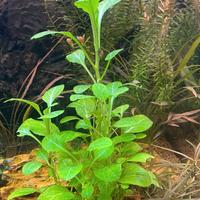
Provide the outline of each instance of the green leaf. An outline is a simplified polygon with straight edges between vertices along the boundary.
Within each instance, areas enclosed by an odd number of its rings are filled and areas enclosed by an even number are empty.
[[[79,94],[80,94],[88,90],[91,86],[92,85],[78,85],[73,88],[74,93]]]
[[[42,163],[36,161],[32,161],[27,163],[23,166],[22,171],[22,173],[25,175],[29,175],[35,172],[41,168],[42,167]]]
[[[43,149],[39,149],[36,153],[36,157],[41,160],[46,161],[44,162],[48,163],[48,153]]]
[[[97,168],[93,170],[96,177],[100,180],[106,182],[113,182],[118,181],[121,175],[121,165],[119,164],[115,164],[101,168]]]
[[[82,198],[85,199],[90,199],[92,196],[94,191],[94,187],[92,185],[88,184],[87,185],[83,185],[81,193]]]
[[[45,101],[47,103],[48,107],[51,107],[57,97],[62,93],[64,89],[64,85],[59,85],[57,86],[56,86],[52,88],[47,91],[46,91],[42,97],[43,101]]]
[[[93,114],[96,108],[96,103],[95,99],[91,98],[92,99],[83,99],[79,100],[76,102],[75,102],[74,106],[75,104],[75,109],[78,115],[83,118],[90,118]]]
[[[42,146],[48,153],[51,152],[65,152],[65,145],[61,135],[53,134],[46,136],[42,141]]]
[[[79,174],[82,168],[82,165],[79,163],[74,163],[69,159],[62,159],[64,160],[60,160],[58,164],[58,168],[57,172],[59,177],[64,180],[66,181],[70,180],[76,176],[78,174]]]
[[[96,99],[105,100],[109,97],[109,92],[107,88],[104,84],[100,83],[96,83],[92,85],[92,88],[93,94],[98,98]]]
[[[108,183],[102,182],[98,182],[98,186],[100,193],[97,199],[98,200],[113,200],[112,195],[113,192],[116,187],[115,188],[115,184]]]
[[[88,134],[84,133],[77,132],[73,131],[63,131],[62,133],[61,131],[61,136],[63,141],[66,142],[72,141],[73,140],[79,137],[84,138],[90,136]]]
[[[82,99],[94,98],[95,97],[88,95],[84,95],[74,94],[70,96],[70,101],[74,101]]]
[[[100,2],[98,10],[99,10],[99,15],[98,24],[100,28],[102,20],[102,19],[106,11],[108,11],[110,9],[119,2],[122,0],[104,0]]]
[[[131,155],[129,156],[131,156],[141,151],[142,149],[142,148],[138,143],[134,142],[130,143],[128,143],[122,146],[124,147],[121,149],[121,153],[126,155],[127,156]]]
[[[190,48],[187,52],[186,54],[181,61],[178,67],[177,67],[174,75],[177,76],[183,69],[184,71],[184,69],[187,65],[187,64],[190,60],[194,54],[196,50],[200,43],[200,35],[192,44]]]
[[[32,131],[35,135],[46,136],[48,134],[47,129],[45,123],[45,122],[39,120],[35,120],[31,118],[30,118],[26,120],[25,120],[18,129],[17,132],[21,133],[20,134],[20,136],[30,135]],[[50,133],[54,133],[59,134],[60,132],[58,128],[55,124],[51,123],[50,124]]]
[[[135,138],[136,140],[136,136],[133,134],[123,134],[119,136],[115,136],[112,140],[114,144],[116,144],[124,142],[130,142],[134,140]]]
[[[54,35],[60,32],[55,31],[52,31],[48,30],[49,31],[44,31],[36,34],[31,37],[31,40],[36,39],[38,39],[44,37],[48,35]]]
[[[108,88],[109,94],[110,96],[115,98],[120,95],[128,91],[129,89],[126,87],[122,87],[122,83],[120,82],[111,82],[113,83],[109,83],[107,86],[107,90]]]
[[[40,119],[50,119],[55,118],[59,116],[64,113],[64,110],[56,110],[58,111],[54,111],[50,113],[44,115],[39,118]]]
[[[147,153],[144,153],[140,152],[142,153],[137,153],[137,154],[128,159],[128,161],[136,162],[140,162],[143,163],[147,162],[147,160],[154,158],[153,156]]]
[[[62,186],[58,185],[54,185],[49,187],[43,192],[42,192],[38,198],[38,200],[69,200],[74,199],[75,196],[74,195],[72,192],[68,192],[70,191],[66,188]]]
[[[137,140],[138,139],[142,139],[146,137],[147,135],[143,133],[137,133],[139,134],[135,134]]]
[[[67,56],[66,57],[67,60],[72,63],[79,64],[83,66],[85,66],[85,56],[84,52],[80,49],[77,50]]]
[[[98,149],[94,150],[94,159],[97,160],[101,160],[106,159],[111,156],[114,151],[114,145],[110,146],[109,146],[102,149]]]
[[[106,61],[110,61],[111,60],[115,57],[122,51],[124,50],[122,49],[117,49],[119,50],[115,50],[111,52],[107,55],[105,59]]]
[[[113,143],[111,139],[107,137],[102,137],[98,139],[97,139],[90,143],[89,147],[88,148],[89,151],[91,151],[103,149],[109,147],[113,145]]]
[[[81,9],[90,15],[90,16],[97,12],[99,3],[99,0],[78,0],[80,1],[76,1],[75,4],[76,7]]]
[[[127,104],[123,105],[122,105],[116,108],[112,111],[113,116],[123,116],[123,114],[129,107],[129,105]]]
[[[136,185],[142,187],[148,187],[152,184],[155,184],[156,180],[154,175],[153,177],[151,172],[149,172],[140,166],[136,164],[132,163],[127,163],[123,165],[123,170],[122,175],[119,181],[119,182],[123,184],[127,184]]]
[[[66,123],[70,121],[77,120],[81,119],[75,116],[67,116],[63,118],[60,120],[60,122],[61,124]]]
[[[76,125],[75,128],[78,129],[86,129],[87,130],[92,128],[92,126],[90,120],[84,119],[86,120],[79,120]]]
[[[16,101],[20,101],[19,102],[25,103],[31,106],[41,115],[42,115],[39,105],[33,102],[27,100],[16,98],[12,98],[4,102]]]
[[[153,124],[151,120],[144,115],[136,115],[132,117],[126,117],[121,119],[115,123],[114,122],[114,127],[119,128],[128,128],[125,131],[125,133],[138,133],[148,130],[152,125]]]
[[[11,200],[15,198],[24,196],[32,194],[36,192],[37,192],[37,190],[32,188],[20,188],[18,189],[17,189],[14,191],[8,196],[8,200]]]

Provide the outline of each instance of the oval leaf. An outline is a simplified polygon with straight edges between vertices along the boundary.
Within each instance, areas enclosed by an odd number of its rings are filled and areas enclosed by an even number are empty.
[[[134,140],[135,138],[136,140],[136,136],[133,134],[123,134],[119,136],[115,136],[112,140],[114,144],[116,144],[124,142],[129,142]]]
[[[100,83],[95,83],[94,85],[93,83],[92,89],[93,93],[96,97],[96,98],[101,100],[105,100],[109,97],[109,93],[107,88],[104,84]]]
[[[79,94],[83,93],[84,92],[87,90],[92,86],[90,85],[78,85],[73,88],[74,93]]]
[[[61,131],[61,136],[63,141],[66,142],[68,142],[74,140],[74,139],[79,137],[84,138],[90,136],[85,133],[83,133],[72,131],[63,131],[62,133]]]
[[[53,134],[52,135],[46,136],[42,141],[42,147],[48,152],[63,152],[67,151],[65,149],[65,145],[63,140],[61,136],[62,135]]]
[[[94,191],[94,187],[93,186],[88,184],[89,185],[84,185],[81,192],[81,195],[83,199],[90,199],[92,196]]]
[[[129,107],[129,105],[127,104],[123,105],[122,105],[116,108],[112,111],[113,116],[120,116],[118,117],[123,116],[123,114]]]
[[[101,137],[101,138],[94,140],[96,141],[91,142],[88,148],[89,151],[91,151],[103,149],[109,147],[113,145],[113,143],[111,139],[107,137]]]
[[[156,184],[158,185],[155,175],[154,175],[150,172],[149,172],[140,166],[136,164],[132,164],[126,163],[128,164],[124,164],[123,171],[122,175],[119,181],[119,182],[123,184],[127,184],[136,185],[142,187],[148,187],[152,184],[156,185]]]
[[[107,182],[113,182],[118,181],[121,175],[121,165],[119,164],[112,164],[114,165],[104,167],[102,168],[98,168],[93,170],[96,177],[102,181]]]
[[[147,153],[141,153],[143,152],[139,153],[135,155],[128,159],[128,161],[137,162],[145,163],[147,160],[154,158],[153,156]]]
[[[83,99],[76,101],[78,102],[73,102],[75,103],[74,106],[77,113],[80,117],[85,118],[90,118],[93,114],[96,108],[96,103],[95,99],[91,98],[89,99]]]
[[[42,167],[42,163],[36,161],[32,161],[27,163],[23,166],[22,171],[22,173],[25,175],[29,175],[35,172],[41,168]]]
[[[58,176],[62,179],[66,181],[70,180],[76,176],[81,171],[82,167],[83,166],[79,163],[74,163],[70,160],[68,159],[65,159],[61,160],[58,164]]]
[[[62,93],[64,89],[64,85],[59,85],[57,86],[56,86],[46,91],[42,97],[43,101],[45,101],[47,103],[48,107],[51,107],[56,98]]]
[[[94,150],[94,159],[97,160],[102,160],[107,158],[111,156],[114,151],[114,145],[108,147],[106,147],[102,149],[98,149]]]
[[[80,99],[84,99],[93,98],[95,97],[88,95],[84,95],[74,94],[70,96],[70,101],[75,101]]]
[[[105,59],[106,61],[110,61],[111,60],[115,57],[122,51],[124,50],[122,49],[117,49],[119,50],[115,50],[111,52],[107,55]]]
[[[79,64],[83,66],[85,66],[85,55],[83,51],[79,49],[75,51],[67,56],[66,57],[67,60],[72,63]]]
[[[118,121],[114,124],[114,127],[119,128],[126,128],[125,131],[125,133],[137,133],[142,132],[147,130],[151,127],[153,123],[152,122],[149,118],[144,115],[136,115],[132,117],[129,117],[123,118]]]
[[[20,188],[18,189],[17,189],[14,191],[8,196],[8,200],[11,200],[15,198],[24,196],[32,194],[36,192],[37,192],[37,190],[32,188]]]
[[[67,116],[63,118],[60,120],[60,122],[61,124],[66,123],[70,121],[77,120],[81,119],[75,116]]]
[[[64,110],[59,110],[52,112],[44,115],[39,118],[40,119],[50,119],[55,118],[59,116],[64,113]]]
[[[38,198],[38,200],[69,200],[74,199],[75,196],[74,195],[72,192],[68,192],[70,191],[66,188],[62,186],[58,185],[54,185],[47,188],[47,189],[42,192]]]

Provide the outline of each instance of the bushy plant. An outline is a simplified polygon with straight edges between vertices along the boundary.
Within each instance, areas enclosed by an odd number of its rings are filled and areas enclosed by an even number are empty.
[[[70,97],[71,102],[66,108],[75,109],[77,115],[63,117],[60,121],[61,124],[67,123],[71,121],[76,121],[75,130],[61,130],[53,122],[53,120],[63,114],[65,110],[60,110],[55,107],[59,104],[55,101],[62,93],[64,89],[64,85],[59,85],[52,88],[45,92],[42,99],[46,106],[43,110],[36,103],[21,99],[11,99],[8,101],[20,101],[28,104],[36,110],[39,116],[37,119],[30,118],[24,121],[18,129],[19,137],[30,136],[38,142],[40,148],[37,152],[35,160],[27,163],[23,166],[22,172],[26,175],[32,174],[44,166],[49,170],[49,176],[54,178],[55,184],[49,186],[38,190],[34,188],[24,188],[18,189],[11,193],[8,199],[10,200],[16,197],[39,192],[38,200],[45,200],[50,198],[55,200],[86,199],[110,200],[112,199],[119,200],[125,197],[131,185],[136,185],[142,187],[147,187],[153,184],[159,186],[155,176],[152,172],[146,170],[140,165],[153,157],[150,154],[142,152],[142,147],[138,144],[137,140],[146,137],[145,133],[152,125],[152,121],[144,115],[136,115],[128,117],[123,116],[129,107],[128,103],[117,107],[115,105],[116,99],[121,95],[128,91],[127,87],[119,81],[108,83],[102,81],[112,60],[122,49],[112,51],[105,57],[106,66],[100,71],[100,60],[101,40],[100,38],[102,18],[105,12],[121,0],[104,0],[100,2],[97,0],[80,0],[75,2],[75,6],[80,8],[88,14],[90,18],[93,33],[94,47],[94,59],[87,51],[83,44],[70,32],[47,31],[34,35],[31,39],[37,39],[49,35],[61,35],[71,39],[80,48],[65,57],[69,62],[81,65],[87,72],[93,83],[89,84],[75,86]]]

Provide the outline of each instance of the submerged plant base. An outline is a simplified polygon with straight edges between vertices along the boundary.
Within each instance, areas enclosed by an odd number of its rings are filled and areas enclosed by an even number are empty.
[[[186,174],[182,174],[185,169],[189,173],[188,165],[189,167],[189,160],[187,166],[185,163],[181,163],[174,153],[169,151],[158,148],[153,147],[153,148],[148,145],[141,145],[146,149],[157,159],[153,159],[147,168],[151,169],[156,175],[159,178],[162,188],[156,188],[152,187],[148,189],[143,189],[136,187],[131,188],[132,193],[125,198],[125,200],[154,200],[158,199],[162,200],[165,195],[168,200],[179,200],[192,198],[196,198],[200,196],[200,192],[194,190],[200,189],[199,183],[200,177],[197,176],[195,179],[191,177],[186,177]],[[3,200],[7,200],[8,195],[17,188],[26,187],[32,187],[39,188],[51,185],[54,183],[54,179],[49,178],[47,170],[44,168],[42,168],[34,174],[26,176],[21,173],[21,169],[25,162],[32,161],[35,156],[36,150],[33,150],[31,153],[18,155],[12,158],[11,166],[12,170],[4,172],[7,178],[8,185],[0,187],[0,195]],[[39,194],[35,193],[25,197],[21,197],[20,200],[36,200]],[[156,143],[161,144],[166,148],[170,148],[170,146],[164,138],[162,138]],[[179,187],[174,192],[169,188],[171,183],[175,187],[182,182]],[[184,193],[184,192],[187,187],[188,191]],[[186,182],[182,181],[186,180]],[[185,193],[189,193],[188,195]]]

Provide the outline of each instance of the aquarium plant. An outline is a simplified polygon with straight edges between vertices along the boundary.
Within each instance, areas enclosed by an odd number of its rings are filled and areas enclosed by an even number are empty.
[[[126,112],[129,108],[128,104],[116,106],[116,102],[117,98],[128,91],[128,87],[119,81],[107,83],[103,81],[112,59],[115,58],[122,49],[115,50],[107,54],[104,60],[105,66],[100,67],[101,55],[100,57],[101,45],[101,26],[103,15],[111,8],[121,0],[104,0],[99,2],[99,0],[80,0],[75,2],[75,6],[81,9],[89,15],[93,34],[94,54],[88,52],[83,43],[78,40],[76,36],[69,32],[46,31],[34,35],[31,39],[38,39],[48,35],[60,35],[65,37],[77,45],[77,49],[66,56],[66,60],[76,65],[80,65],[84,68],[91,80],[89,84],[78,85],[73,88],[73,92],[70,96],[70,102],[66,109],[75,109],[76,115],[72,116],[65,116],[64,111],[57,108],[57,98],[62,95],[64,89],[64,85],[59,85],[52,88],[45,92],[41,99],[45,103],[46,107],[42,109],[37,103],[22,99],[11,99],[8,101],[21,101],[34,108],[38,115],[36,119],[30,118],[26,119],[18,129],[19,137],[29,136],[38,142],[39,148],[37,151],[35,160],[26,163],[22,169],[23,174],[30,175],[45,166],[48,170],[49,174],[54,180],[54,184],[44,188],[39,189],[33,188],[20,188],[16,190],[9,195],[8,200],[37,192],[39,195],[38,200],[46,200],[50,199],[59,200],[82,200],[122,200],[130,191],[130,186],[148,187],[152,184],[158,186],[157,179],[153,173],[143,168],[142,164],[154,156],[147,153],[142,152],[142,147],[137,141],[145,137],[145,133],[152,125],[152,121],[147,117],[143,115],[135,115],[127,117]],[[56,119],[60,119],[63,114],[59,124],[66,124],[72,121],[76,122],[73,130],[60,130],[59,126],[52,122]]]

